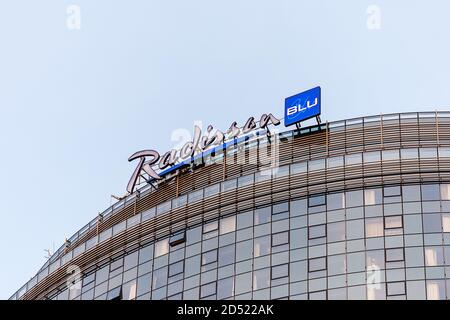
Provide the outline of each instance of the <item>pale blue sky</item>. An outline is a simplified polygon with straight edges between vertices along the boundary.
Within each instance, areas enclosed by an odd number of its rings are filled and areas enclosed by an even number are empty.
[[[13,0],[0,3],[0,182],[0,227],[0,298],[7,298],[32,277],[45,261],[43,249],[57,247],[110,204],[110,193],[122,194],[135,165],[126,161],[133,152],[145,148],[155,148],[164,152],[172,146],[170,139],[173,128],[192,128],[193,121],[198,120],[226,129],[232,120],[241,120],[267,111],[282,116],[284,98],[317,85],[322,87],[323,109],[322,119],[329,121],[364,115],[394,112],[446,109],[450,106],[450,47],[448,39],[450,28],[450,2],[446,0],[415,1],[409,0],[286,1],[244,0],[213,1],[209,0],[150,1],[146,0],[45,0],[35,1]],[[81,7],[81,31],[68,30],[66,26],[66,9],[71,3]],[[381,9],[381,30],[368,30],[366,9],[373,3]]]

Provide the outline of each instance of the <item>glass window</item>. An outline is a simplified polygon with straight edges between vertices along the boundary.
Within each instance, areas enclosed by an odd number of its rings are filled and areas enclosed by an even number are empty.
[[[178,197],[172,200],[172,208],[179,208],[183,206],[187,203],[187,195],[183,195],[183,196]]]
[[[239,261],[245,260],[251,258],[253,254],[253,240],[246,240],[248,241],[238,242],[236,245],[236,260]]]
[[[346,273],[346,256],[347,255],[344,254],[340,255],[333,255],[328,257],[328,275],[330,276],[335,275],[342,274]]]
[[[365,190],[364,191],[364,195],[365,205],[374,205],[381,204],[382,202],[382,190],[380,189],[367,189]]]
[[[208,232],[216,231],[218,228],[218,221],[216,220],[214,221],[213,221],[204,225],[203,232],[204,233],[210,233]]]
[[[406,149],[401,149],[401,157],[403,160],[412,159],[418,159],[418,149],[416,148],[410,148]]]
[[[445,292],[445,281],[441,280],[428,280],[427,283],[427,299],[430,300],[445,300],[446,297]]]
[[[319,159],[317,160],[313,160],[309,161],[309,171],[320,170],[325,168],[325,160],[323,159]]]
[[[231,190],[236,189],[237,184],[237,180],[235,179],[231,180],[222,182],[222,192],[228,191]]]
[[[401,190],[399,186],[395,186],[391,187],[384,187],[384,197],[393,197],[400,196],[401,194]]]
[[[161,204],[157,206],[157,215],[162,214],[167,212],[170,211],[171,207],[171,201],[167,201],[167,202]]]
[[[437,149],[435,148],[421,148],[419,149],[420,153],[420,157],[421,159],[432,158],[437,158]]]
[[[235,294],[237,295],[248,292],[252,290],[252,274],[253,273],[249,272],[248,273],[237,275],[235,279]]]
[[[367,219],[366,220],[366,237],[380,237],[384,235],[383,220],[383,218],[369,218]]]
[[[202,265],[206,265],[217,261],[217,249],[216,249],[203,253],[202,258]]]
[[[427,233],[435,233],[442,232],[442,227],[441,222],[442,222],[440,214],[424,214],[423,217],[423,224],[424,232]]]
[[[311,272],[318,271],[327,269],[326,268],[326,259],[325,257],[321,257],[319,258],[309,259],[309,268],[308,266],[309,272]],[[273,277],[272,278],[273,280]]]
[[[329,243],[330,242],[340,241],[344,241],[345,239],[345,222],[338,222],[336,223],[332,223],[328,224],[327,229],[327,233]]]
[[[191,244],[196,243],[202,240],[202,228],[200,225],[199,227],[188,229],[187,232],[186,238],[187,244]]]
[[[405,282],[393,282],[391,283],[387,283],[387,294],[388,296],[403,295],[405,294]]]
[[[287,232],[280,232],[282,233],[273,234],[272,237],[272,246],[277,246],[287,244],[289,243],[289,233]]]
[[[213,283],[206,284],[201,287],[201,298],[202,298],[213,295],[216,293],[216,282],[211,282]]]
[[[282,202],[284,203],[279,203],[273,206],[273,210],[272,210],[274,215],[289,211],[289,203],[287,202]]]
[[[138,262],[138,256],[139,252],[137,250],[136,252],[126,255],[124,261],[124,270],[129,270],[129,269],[137,266]]]
[[[331,157],[327,159],[327,164],[328,168],[342,167],[344,162],[342,156],[337,156],[335,157]]]
[[[204,193],[204,197],[207,197],[212,196],[219,193],[220,191],[220,184],[216,184],[205,188]]]
[[[305,173],[307,170],[307,162],[302,162],[300,163],[296,163],[291,165],[291,172],[292,174]]]
[[[375,270],[384,269],[385,267],[385,251],[383,250],[371,250],[366,252],[366,261],[368,270]]]
[[[219,267],[231,264],[235,262],[235,246],[236,245],[232,244],[227,246],[219,248],[218,255],[218,259]]]
[[[385,228],[388,229],[402,228],[403,227],[402,220],[402,216],[388,216],[390,217],[385,217]]]
[[[253,276],[253,290],[255,291],[261,289],[268,288],[270,285],[270,273],[271,269],[269,268],[268,268],[260,270],[254,271]]]
[[[381,161],[381,155],[379,151],[376,151],[372,152],[367,152],[363,153],[364,161],[366,163],[374,162],[378,162]]]
[[[428,201],[439,200],[440,198],[440,189],[439,185],[423,185],[421,186],[422,192],[422,197],[423,201]]]
[[[107,280],[109,275],[109,265],[107,265],[103,267],[96,271],[96,285],[97,285]]]
[[[183,273],[184,269],[184,260],[177,262],[173,264],[169,265],[169,277],[170,277]]]
[[[137,285],[137,295],[138,297],[151,291],[151,282],[152,276],[151,274],[147,274],[138,278]]]
[[[234,295],[234,279],[235,278],[232,277],[224,279],[218,281],[217,286],[217,299],[223,299],[231,297]]]
[[[357,252],[355,253],[349,253],[347,256],[347,271],[348,273],[357,272],[361,272],[365,270],[365,262],[366,258],[364,252]]]
[[[144,247],[139,250],[139,263],[141,264],[150,260],[153,258],[153,245],[149,245],[145,247]]]
[[[352,207],[362,206],[363,204],[363,191],[361,190],[356,190],[358,191],[354,191],[346,192],[346,206],[347,208]]]
[[[439,147],[441,148],[438,148],[439,156],[440,157],[450,157],[450,148],[443,147]]]
[[[320,195],[316,196],[313,196],[309,197],[309,207],[319,206],[321,205],[325,205],[326,203],[326,199],[324,195]]]
[[[434,246],[436,247],[426,247],[425,250],[425,258],[426,266],[438,266],[443,265],[444,261],[443,260],[443,248],[438,246]]]
[[[358,153],[354,154],[349,154],[345,156],[345,161],[346,165],[350,165],[359,164],[362,162],[362,155],[361,153]]]
[[[411,186],[404,186],[402,187],[403,195],[403,201],[407,202],[414,201],[419,201],[421,200],[420,185],[415,185]]]
[[[285,166],[273,168],[272,170],[272,174],[274,178],[277,178],[287,176],[289,175],[290,166],[289,165],[285,165]]]
[[[221,219],[220,224],[220,234],[224,234],[235,231],[236,227],[236,217],[234,216],[230,216],[232,217],[229,217]]]
[[[252,226],[253,224],[253,211],[248,211],[250,212],[241,213],[237,215],[237,228],[240,229],[246,228]]]
[[[286,277],[289,275],[289,265],[287,264],[282,264],[284,265],[273,266],[272,269],[272,273],[271,278],[272,280],[281,278]]]
[[[323,225],[311,226],[309,228],[309,239],[314,239],[324,237],[326,236],[326,226],[325,224],[321,224]]]
[[[443,213],[442,216],[442,224],[443,232],[450,232],[450,213]]]
[[[123,285],[122,292],[122,299],[125,300],[132,300],[136,298],[136,280],[133,280]]]
[[[333,193],[327,195],[327,209],[330,210],[340,209],[345,208],[345,197],[344,193]]]
[[[238,178],[238,186],[239,188],[250,185],[254,183],[254,175],[253,174],[244,176]]]
[[[364,238],[364,221],[361,219],[357,220],[355,220],[347,221],[346,224],[347,240],[357,239],[362,238]]]
[[[202,189],[195,191],[191,192],[188,196],[188,202],[191,203],[195,202],[202,199],[203,197],[203,189]]]
[[[270,236],[265,236],[263,237],[255,238],[254,243],[254,256],[257,257],[265,255],[270,254],[271,251]]]
[[[441,194],[441,200],[450,200],[450,184],[443,184],[440,186]]]
[[[399,150],[383,150],[382,153],[382,159],[383,161],[398,160],[399,158]]]
[[[166,254],[169,252],[169,239],[165,239],[158,241],[155,245],[155,258]]]
[[[404,259],[404,252],[403,248],[395,248],[391,249],[386,249],[386,262],[390,262],[403,261]]]
[[[169,242],[170,247],[175,247],[185,242],[186,238],[186,234],[184,230],[182,230],[171,235],[170,240],[170,244]]]
[[[260,208],[255,210],[255,225],[263,224],[271,221],[271,209],[272,209],[269,205],[269,207]]]
[[[167,285],[167,267],[163,267],[153,272],[153,289],[157,289]]]

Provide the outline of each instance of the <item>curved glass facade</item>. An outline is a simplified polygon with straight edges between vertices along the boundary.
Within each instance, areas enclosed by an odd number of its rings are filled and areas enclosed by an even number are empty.
[[[11,298],[20,299],[298,299],[450,299],[450,174],[450,114],[415,114],[360,118],[279,134],[280,162],[276,168],[234,166],[226,172],[225,167],[211,165],[180,176],[181,181],[167,181],[158,189],[132,195],[86,226],[52,257],[32,280]],[[260,142],[251,145],[260,148]]]

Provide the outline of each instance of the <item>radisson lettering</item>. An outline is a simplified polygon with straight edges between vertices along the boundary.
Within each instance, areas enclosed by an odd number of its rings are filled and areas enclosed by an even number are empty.
[[[145,150],[139,151],[130,156],[128,160],[130,162],[139,159],[137,166],[132,175],[127,186],[127,192],[131,194],[134,190],[139,177],[142,171],[149,175],[152,179],[159,180],[163,178],[155,170],[155,166],[161,170],[171,167],[182,161],[192,157],[210,148],[223,145],[225,141],[235,139],[242,135],[248,134],[254,130],[262,129],[267,131],[267,135],[270,135],[269,125],[277,126],[282,122],[272,114],[263,114],[257,123],[254,117],[250,117],[242,128],[239,127],[236,121],[232,122],[228,130],[224,133],[219,130],[214,130],[213,126],[209,125],[206,130],[206,134],[202,135],[202,130],[197,126],[194,127],[193,139],[185,144],[180,150],[173,149],[165,153],[161,156],[156,150]]]

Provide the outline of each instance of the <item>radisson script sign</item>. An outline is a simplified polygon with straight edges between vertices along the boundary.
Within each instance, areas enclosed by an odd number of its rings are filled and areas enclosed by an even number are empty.
[[[139,151],[130,156],[128,162],[139,160],[137,165],[127,185],[127,191],[129,194],[133,193],[139,178],[142,173],[147,174],[150,178],[149,182],[156,180],[160,180],[167,174],[190,164],[198,157],[206,156],[213,153],[216,149],[223,150],[233,143],[238,143],[246,139],[251,132],[259,129],[266,130],[267,135],[270,136],[269,125],[279,126],[281,122],[281,121],[271,113],[267,114],[263,114],[257,122],[254,117],[250,117],[241,129],[235,120],[226,132],[215,129],[210,124],[203,135],[200,127],[194,126],[193,140],[185,143],[181,149],[173,149],[165,153],[161,156],[159,152],[151,149]],[[320,124],[321,103],[320,100],[320,87],[316,87],[285,99],[285,126],[295,124],[299,127],[301,122],[315,116]]]
[[[148,174],[151,179],[160,180],[169,171],[173,171],[180,167],[183,161],[190,159],[199,154],[218,146],[224,145],[227,140],[234,140],[255,130],[261,129],[265,129],[270,137],[269,125],[279,126],[280,120],[270,113],[268,114],[263,114],[257,122],[254,117],[250,117],[241,129],[235,120],[230,127],[225,133],[219,130],[214,130],[213,126],[209,125],[206,131],[206,134],[202,135],[202,130],[198,126],[194,126],[193,139],[185,144],[180,150],[173,149],[165,153],[161,156],[159,152],[154,150],[145,150],[139,151],[130,156],[128,160],[129,162],[139,159],[137,166],[132,175],[127,186],[127,191],[129,194],[133,193],[139,177],[142,172]],[[167,171],[161,171],[167,168],[171,169]],[[159,168],[160,173],[155,172]]]

